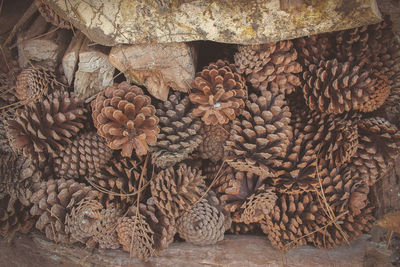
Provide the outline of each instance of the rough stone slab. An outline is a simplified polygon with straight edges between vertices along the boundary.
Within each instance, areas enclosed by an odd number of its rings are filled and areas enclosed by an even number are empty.
[[[149,0],[136,1],[128,0],[93,0],[89,1],[75,0],[46,0],[53,9],[83,32],[92,40],[104,45],[152,43],[179,42],[184,42],[196,40],[208,40],[227,43],[252,44],[289,39],[314,34],[351,28],[378,22],[381,18],[375,0],[351,0],[341,1],[333,0],[315,1],[295,0],[291,1],[279,0],[249,0],[227,1],[213,0],[193,1],[189,0],[169,1],[163,0],[159,1]]]
[[[53,266],[131,266],[139,267],[143,266],[172,266],[177,267],[196,266],[227,266],[231,267],[242,266],[274,266],[278,267],[289,266],[299,267],[334,266],[349,267],[360,266],[384,266],[390,254],[387,250],[380,248],[378,244],[367,241],[368,236],[363,236],[348,247],[330,250],[319,249],[308,246],[302,246],[285,254],[274,248],[267,240],[265,236],[227,235],[225,240],[215,245],[202,247],[183,242],[173,243],[165,252],[163,256],[152,258],[149,262],[145,263],[130,258],[128,253],[118,250],[83,249],[82,247],[57,244],[47,240],[42,235],[32,234],[28,236],[19,235],[11,246],[4,240],[0,240],[0,266],[9,266],[26,266],[38,266],[42,267]],[[375,265],[368,265],[367,260],[372,257]]]
[[[196,57],[195,49],[192,45],[185,43],[171,43],[169,44],[128,45],[122,45],[113,47],[109,55],[110,62],[119,70],[124,73],[129,80],[146,87],[150,94],[163,101],[167,100],[169,89],[170,87],[179,91],[188,92],[190,88],[190,84],[194,78],[195,73]]]

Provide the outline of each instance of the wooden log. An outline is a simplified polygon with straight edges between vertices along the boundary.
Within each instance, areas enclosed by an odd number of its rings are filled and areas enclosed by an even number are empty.
[[[118,69],[123,72],[128,79],[136,83],[146,86],[147,90],[155,97],[161,100],[167,100],[169,89],[170,87],[176,90],[186,92],[190,91],[190,83],[193,81],[195,73],[196,53],[194,48],[191,44],[185,43],[171,43],[169,44],[130,45],[124,45],[113,47],[110,53],[110,62]]]
[[[84,40],[85,40],[85,36],[82,32],[78,31],[79,32],[76,32],[71,41],[62,59],[62,63],[63,71],[69,85],[72,83],[75,71],[76,71],[78,65],[79,53]]]
[[[48,23],[40,16],[38,17],[26,32],[20,33],[18,36],[18,49],[19,63],[20,67],[24,68],[29,66],[29,62],[38,63],[41,65],[53,70],[58,66],[68,44],[72,34],[70,31],[57,28]]]
[[[95,95],[106,87],[113,84],[113,77],[115,69],[108,59],[108,55],[109,49],[106,47],[98,45],[90,45],[90,39],[85,38],[80,49],[78,69],[75,74],[74,87],[74,91],[77,96],[86,99],[90,98]]]

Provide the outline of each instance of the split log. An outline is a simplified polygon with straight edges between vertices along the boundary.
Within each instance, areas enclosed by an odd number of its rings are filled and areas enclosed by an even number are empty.
[[[63,71],[69,85],[71,85],[74,75],[75,72],[77,68],[79,56],[79,53],[84,40],[85,40],[85,36],[82,32],[78,31],[79,32],[76,32],[69,45],[62,59],[62,63]]]
[[[77,96],[86,99],[90,98],[95,95],[106,87],[113,84],[113,77],[115,69],[108,59],[108,48],[100,45],[90,45],[90,39],[85,38],[80,49],[78,69],[75,74],[74,91]]]
[[[38,16],[34,22],[26,32],[23,32],[18,35],[18,59],[20,67],[24,68],[29,66],[29,62],[38,63],[41,65],[53,70],[57,67],[63,55],[71,37],[71,32],[67,30],[59,29],[46,22],[42,16]]]
[[[190,83],[194,80],[195,70],[196,55],[194,47],[190,44],[184,43],[172,43],[168,44],[131,45],[124,45],[113,47],[109,57],[111,63],[119,70],[125,74],[128,79],[134,82],[145,86],[151,95],[161,100],[167,100],[169,89],[170,87],[176,90],[186,92],[190,91]]]

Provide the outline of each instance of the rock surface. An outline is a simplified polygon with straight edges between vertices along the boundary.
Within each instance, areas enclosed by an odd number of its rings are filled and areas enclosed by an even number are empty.
[[[187,92],[190,88],[190,84],[194,78],[195,73],[196,57],[195,49],[192,45],[184,43],[172,43],[168,44],[131,45],[123,45],[112,47],[109,57],[110,62],[119,70],[124,73],[129,80],[141,85],[145,85],[150,94],[159,99],[164,101],[168,98],[169,87],[179,91]]]
[[[284,40],[323,32],[340,30],[378,22],[381,18],[375,0],[354,0],[340,1],[334,0],[316,1],[294,0],[260,0],[220,1],[216,0],[202,1],[182,0],[176,1],[162,0],[158,1],[150,0],[135,1],[129,0],[93,0],[89,1],[73,0],[46,0],[53,9],[62,17],[68,20],[76,27],[82,31],[92,40],[104,45],[152,43],[179,42],[184,42],[196,40],[209,40],[219,42],[245,44],[267,43],[271,41]]]

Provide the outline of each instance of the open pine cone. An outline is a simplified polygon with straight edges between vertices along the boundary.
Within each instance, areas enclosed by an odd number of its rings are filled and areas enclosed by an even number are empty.
[[[122,217],[122,211],[113,207],[104,207],[97,199],[85,198],[78,203],[74,205],[65,218],[65,232],[70,235],[70,241],[74,242],[78,241],[84,244],[88,247],[94,247],[98,244],[100,249],[116,249],[120,247],[117,236],[116,229],[118,218]]]
[[[64,149],[54,161],[54,174],[58,177],[77,179],[80,177],[92,176],[100,173],[100,169],[106,167],[112,156],[112,150],[107,145],[104,139],[93,132],[79,134],[72,142],[72,143]]]
[[[217,162],[224,159],[227,155],[227,151],[225,151],[224,147],[225,141],[229,138],[230,130],[230,125],[207,125],[203,124],[200,131],[200,135],[202,136],[202,141],[199,146],[198,150],[201,158],[205,159],[209,159],[213,162]]]
[[[93,121],[99,135],[105,138],[110,148],[117,150],[122,149],[121,155],[125,157],[131,157],[133,149],[138,156],[146,155],[148,150],[148,144],[155,145],[159,129],[157,125],[159,120],[155,113],[155,108],[151,103],[151,98],[143,94],[143,90],[138,87],[129,85],[126,81],[121,83],[109,86],[103,91],[98,94],[96,98],[91,104]]]
[[[314,35],[298,38],[294,41],[295,46],[298,53],[298,60],[303,67],[304,68],[311,64],[317,64],[321,60],[327,60],[332,59],[333,55],[332,50],[333,52],[333,37],[331,33],[320,34]]]
[[[234,65],[222,60],[218,60],[216,63],[212,63],[197,74],[192,84],[192,91],[189,95],[191,102],[198,106],[193,109],[193,115],[201,117],[205,124],[208,125],[225,124],[239,115],[244,106],[244,101],[247,97],[247,87],[244,79],[241,75],[237,73]]]
[[[393,165],[396,158],[400,150],[400,133],[396,126],[395,126],[385,119],[378,117],[373,117],[360,120],[358,124],[359,140],[359,144],[358,149],[351,162],[350,167],[353,173],[359,175],[369,186],[373,185],[376,181],[378,179],[387,173]]]
[[[62,18],[47,4],[45,0],[35,0],[35,3],[40,13],[44,18],[46,21],[54,25],[54,26],[66,29],[72,29],[72,25],[70,22],[66,21]]]
[[[36,228],[45,233],[47,238],[56,242],[69,243],[69,235],[65,230],[65,218],[74,206],[84,198],[98,198],[101,196],[100,192],[82,183],[75,182],[73,179],[67,180],[61,178],[56,180],[51,179],[45,182],[40,182],[32,195],[30,200],[33,205],[30,211],[31,215],[39,217],[36,223]]]
[[[201,121],[193,116],[192,117],[191,110],[192,105],[188,96],[178,92],[173,92],[169,97],[167,101],[160,103],[156,111],[156,114],[160,120],[159,124],[160,132],[157,137],[157,143],[149,149],[152,153],[152,163],[158,167],[165,168],[172,166],[188,157],[198,146],[202,141],[202,137],[198,133],[201,127]]]
[[[155,203],[162,213],[167,216],[172,218],[176,218],[191,207],[205,192],[205,184],[204,177],[199,170],[190,167],[183,163],[161,171],[154,177],[150,180],[151,189],[151,193]]]
[[[70,138],[77,135],[78,131],[84,127],[83,123],[86,119],[86,110],[83,106],[83,101],[78,99],[66,92],[55,92],[47,97],[42,101],[34,103],[34,102],[29,103],[24,109],[17,110],[16,118],[8,121],[8,135],[11,140],[11,144],[14,149],[18,151],[22,151],[24,156],[28,157],[36,164],[46,162],[49,153],[53,157],[57,157],[60,151],[68,144],[72,142]]]
[[[238,72],[246,76],[248,82],[252,84],[255,89],[262,90],[270,90],[276,93],[289,94],[294,91],[296,87],[301,85],[300,78],[296,75],[302,71],[301,65],[296,61],[297,57],[297,52],[293,45],[293,41],[287,40],[286,41],[272,42],[267,44],[255,45],[239,46],[238,51],[234,56],[236,65]]]

